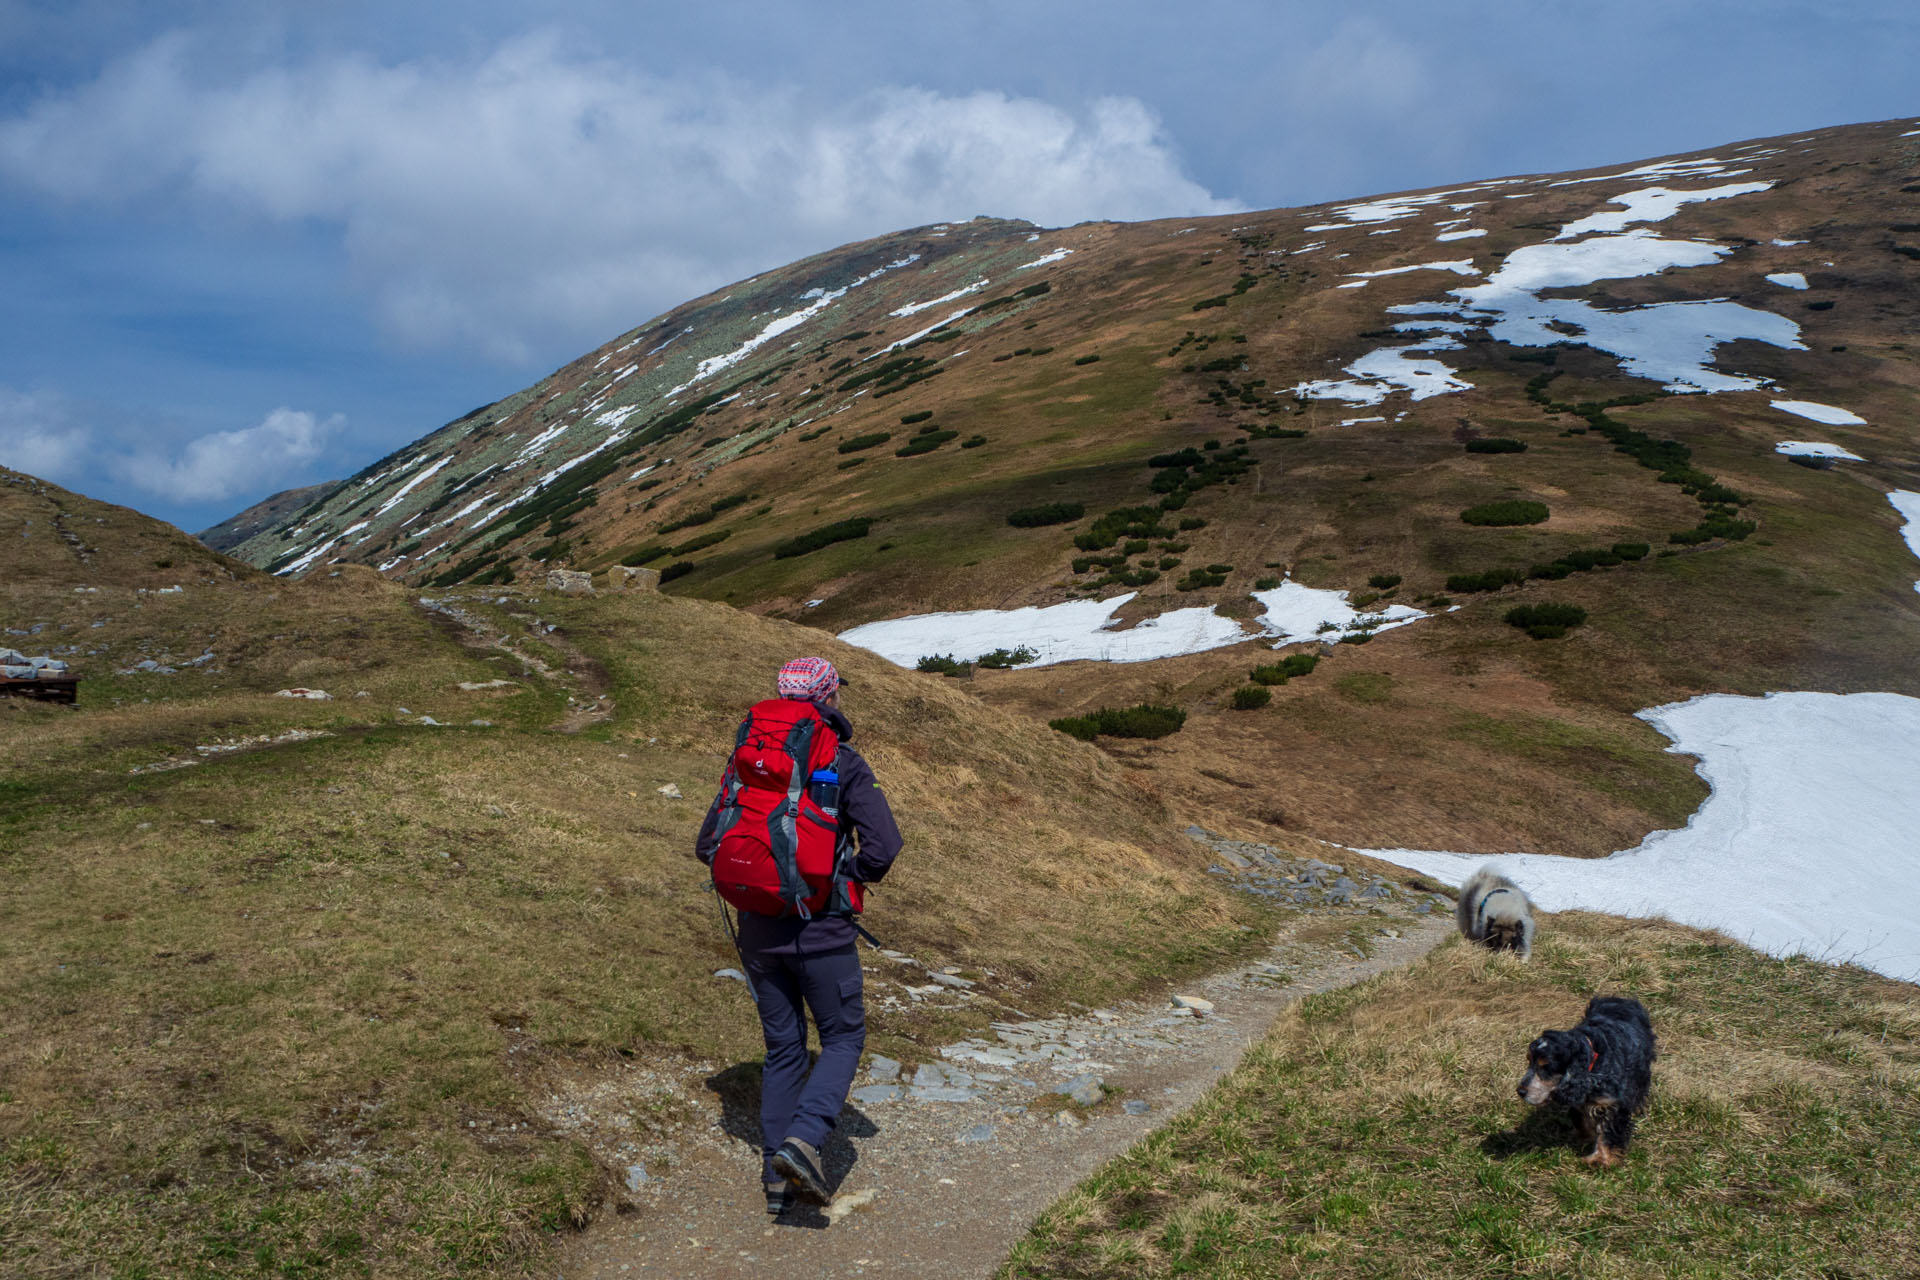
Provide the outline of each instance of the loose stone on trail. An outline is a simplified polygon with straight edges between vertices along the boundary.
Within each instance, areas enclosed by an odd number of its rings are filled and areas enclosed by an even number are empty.
[[[1067,1097],[1078,1105],[1091,1106],[1101,1101],[1105,1096],[1101,1077],[1089,1073],[1080,1075],[1056,1087],[1053,1092]]]
[[[1201,997],[1181,995],[1174,995],[1171,1000],[1172,1007],[1176,1009],[1186,1009],[1198,1014],[1203,1014],[1213,1012],[1215,1006],[1212,1002]]]

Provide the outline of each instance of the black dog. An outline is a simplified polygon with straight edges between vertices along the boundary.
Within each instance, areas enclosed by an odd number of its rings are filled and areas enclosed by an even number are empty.
[[[1519,1096],[1534,1107],[1551,1101],[1574,1109],[1582,1134],[1597,1144],[1585,1161],[1609,1167],[1617,1162],[1628,1146],[1637,1113],[1646,1105],[1657,1047],[1647,1011],[1636,998],[1602,996],[1591,1000],[1579,1025],[1569,1031],[1544,1031],[1528,1048],[1528,1068],[1518,1084]]]

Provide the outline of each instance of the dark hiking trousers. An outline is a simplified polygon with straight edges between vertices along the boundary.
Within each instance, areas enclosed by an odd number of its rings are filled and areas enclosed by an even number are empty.
[[[861,965],[853,945],[811,954],[747,953],[742,957],[756,992],[766,1051],[762,1084],[763,1178],[773,1183],[784,1179],[772,1169],[771,1158],[785,1139],[797,1138],[820,1150],[834,1127],[856,1074],[865,1039]],[[806,1012],[810,1010],[822,1049],[809,1072]]]

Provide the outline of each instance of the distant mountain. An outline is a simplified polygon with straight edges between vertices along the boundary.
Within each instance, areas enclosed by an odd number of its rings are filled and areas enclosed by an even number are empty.
[[[1920,148],[1912,121],[1848,126],[1568,174],[1507,177],[1297,210],[1046,230],[991,219],[898,232],[767,272],[646,322],[528,388],[422,437],[240,545],[237,555],[283,576],[353,561],[431,588],[527,580],[543,566],[654,565],[681,592],[842,631],[909,615],[1080,603],[1067,638],[996,614],[892,634],[900,661],[1038,644],[1053,656],[1164,657],[983,672],[977,690],[1049,717],[1152,699],[1195,711],[1184,734],[1136,751],[1145,784],[1182,791],[1195,806],[1360,845],[1609,850],[1688,817],[1701,785],[1629,711],[1710,691],[1920,689],[1920,597],[1890,492],[1919,490]],[[1233,713],[1226,699],[1260,657],[1254,636],[1336,640],[1331,671],[1276,691],[1272,712]],[[1508,622],[1515,606],[1576,605],[1589,619],[1559,637]],[[1345,614],[1287,615],[1295,588],[1350,592]]]
[[[329,481],[314,485],[282,491],[195,535],[203,542],[219,551],[230,552],[245,542],[297,513],[323,495],[338,487],[339,481]]]

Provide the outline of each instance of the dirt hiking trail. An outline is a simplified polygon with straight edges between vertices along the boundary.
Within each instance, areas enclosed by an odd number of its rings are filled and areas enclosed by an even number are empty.
[[[991,1276],[1039,1213],[1101,1165],[1188,1107],[1235,1065],[1287,1005],[1303,996],[1348,986],[1417,960],[1452,931],[1451,901],[1373,882],[1363,888],[1323,863],[1292,863],[1276,852],[1209,837],[1230,865],[1215,868],[1245,891],[1314,904],[1283,926],[1267,956],[1179,987],[1173,1002],[1131,1003],[1049,1020],[993,1023],[999,1041],[971,1040],[942,1048],[941,1061],[909,1066],[896,1078],[891,1060],[871,1059],[825,1152],[835,1203],[767,1218],[759,1182],[757,1089],[748,1070],[690,1064],[677,1081],[660,1068],[633,1067],[634,1078],[600,1082],[549,1098],[550,1121],[581,1133],[616,1167],[640,1148],[619,1144],[594,1114],[648,1089],[688,1109],[669,1146],[647,1146],[645,1163],[630,1167],[629,1199],[564,1249],[554,1269],[562,1280],[849,1277],[979,1278]],[[896,962],[866,951],[870,1000]]]

